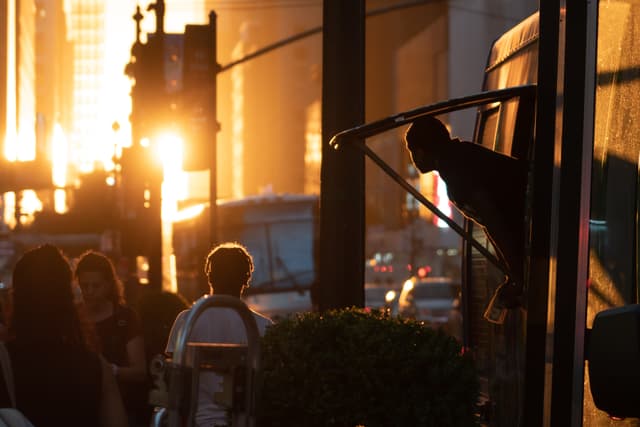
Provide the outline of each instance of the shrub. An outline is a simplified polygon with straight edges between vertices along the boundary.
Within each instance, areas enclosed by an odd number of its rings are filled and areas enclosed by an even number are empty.
[[[367,427],[388,426],[478,426],[475,414],[479,387],[475,368],[470,356],[461,354],[461,347],[454,338],[413,321],[392,317],[383,313],[369,313],[354,308],[327,312],[322,314],[310,313],[282,320],[268,329],[262,341],[263,386],[258,407],[258,427],[292,426],[330,426],[351,427],[362,425]]]

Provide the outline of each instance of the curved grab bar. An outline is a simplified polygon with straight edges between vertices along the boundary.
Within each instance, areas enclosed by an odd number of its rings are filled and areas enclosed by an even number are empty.
[[[337,150],[345,142],[351,142],[361,138],[367,138],[378,134],[410,123],[421,116],[432,115],[439,115],[463,109],[467,109],[489,103],[506,101],[513,98],[528,97],[534,97],[538,85],[530,84],[483,92],[423,106],[368,123],[356,126],[339,132],[330,139],[329,145]]]
[[[259,372],[260,362],[259,333],[255,319],[247,306],[240,298],[224,295],[208,295],[200,298],[191,308],[186,316],[185,323],[177,334],[177,339],[173,355],[173,365],[179,368],[184,367],[186,362],[186,347],[193,328],[197,320],[206,309],[214,307],[230,308],[235,309],[243,320],[247,336],[247,374],[245,378],[245,399],[246,425],[254,425],[255,400],[252,392],[254,384],[254,374]],[[182,369],[172,369],[170,376],[169,407],[169,427],[181,427],[179,408],[183,393],[183,384]],[[191,397],[197,400],[197,395]]]

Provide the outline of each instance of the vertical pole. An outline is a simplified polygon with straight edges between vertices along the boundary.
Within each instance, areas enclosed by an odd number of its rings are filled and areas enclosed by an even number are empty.
[[[149,184],[150,197],[149,202],[150,227],[149,264],[149,284],[156,290],[161,291],[163,287],[162,260],[162,228],[161,207],[162,199],[161,190],[163,178],[163,167],[156,167],[150,171]],[[156,66],[156,74],[153,80],[155,84],[154,91],[159,102],[154,106],[153,120],[164,120],[167,103],[167,99],[165,95],[164,76],[164,19],[165,9],[164,0],[157,0],[154,8],[156,15],[156,33],[153,42],[152,50],[153,62]]]
[[[365,0],[324,0],[323,5],[323,31],[322,152],[321,185],[320,241],[320,285],[318,306],[321,311],[336,308],[364,305],[364,154],[353,145],[346,146],[338,152],[329,146],[329,140],[337,132],[364,123],[364,50],[365,30],[364,26]]]
[[[155,6],[156,22],[156,33],[160,34],[164,34],[164,22],[165,8],[165,4],[164,0],[156,0]]]
[[[551,426],[582,426],[583,422],[586,310],[589,251],[589,226],[591,179],[591,169],[593,154],[596,55],[598,2],[584,2],[576,0],[566,0],[564,21],[565,29],[564,48],[559,60],[563,62],[562,91],[559,97],[563,102],[562,131],[561,140],[556,139],[555,144],[561,151],[560,156],[558,217],[556,271],[553,320],[553,362],[551,392]]]
[[[536,125],[534,151],[535,164],[534,173],[531,255],[531,263],[529,279],[526,342],[526,377],[525,389],[523,425],[529,427],[545,425],[545,420],[550,420],[550,391],[551,371],[548,367],[547,361],[548,355],[547,330],[550,284],[554,276],[550,272],[551,258],[556,255],[550,252],[553,240],[557,233],[552,219],[553,199],[557,198],[555,187],[554,144],[557,121],[561,116],[557,117],[558,75],[561,66],[559,62],[560,26],[560,0],[548,0],[540,3],[539,22],[539,41]]]
[[[219,124],[217,120],[217,76],[220,67],[217,61],[217,17],[215,11],[210,11],[209,16],[210,39],[212,44],[209,67],[211,72],[212,80],[210,86],[209,107],[210,117],[208,129],[210,133],[211,142],[209,146],[209,155],[210,163],[209,172],[210,176],[209,183],[209,194],[210,206],[209,210],[210,218],[210,245],[216,245],[218,240],[217,207],[217,133],[219,129]]]

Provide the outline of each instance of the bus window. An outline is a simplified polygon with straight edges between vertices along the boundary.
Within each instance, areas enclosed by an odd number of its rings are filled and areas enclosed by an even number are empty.
[[[497,107],[488,108],[480,113],[479,120],[479,128],[478,132],[479,138],[478,143],[488,148],[495,149],[497,140],[497,136],[499,132],[499,128],[500,106],[495,106]]]
[[[594,317],[597,313],[606,309],[637,302],[638,282],[638,156],[640,152],[640,122],[636,119],[640,113],[640,40],[635,32],[640,25],[640,6],[637,1],[622,1],[600,2],[598,27],[597,66],[590,227],[589,284],[587,314],[587,327],[592,327]],[[584,417],[585,425],[612,426],[638,425],[638,419],[619,422],[611,421],[607,415],[595,408],[589,392],[588,376],[586,376],[585,387]]]

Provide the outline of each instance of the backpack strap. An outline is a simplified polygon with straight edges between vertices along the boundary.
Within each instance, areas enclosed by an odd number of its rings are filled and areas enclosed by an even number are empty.
[[[125,328],[128,326],[129,322],[127,311],[124,307],[118,304],[115,308],[114,313],[116,321],[116,324],[117,328]]]
[[[17,407],[16,406],[15,392],[13,375],[11,364],[10,356],[7,349],[5,344],[2,342],[0,342],[0,362],[4,379],[11,402],[13,408]]]

